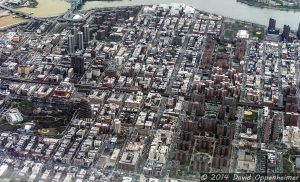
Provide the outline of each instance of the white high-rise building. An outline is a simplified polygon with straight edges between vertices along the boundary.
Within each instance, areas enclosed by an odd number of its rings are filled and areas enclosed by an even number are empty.
[[[79,31],[77,35],[78,44],[78,48],[79,50],[83,50],[84,48],[84,37],[83,32]]]
[[[87,45],[89,43],[90,39],[90,29],[88,24],[87,24],[83,26],[84,30],[83,28],[83,34],[84,44]]]

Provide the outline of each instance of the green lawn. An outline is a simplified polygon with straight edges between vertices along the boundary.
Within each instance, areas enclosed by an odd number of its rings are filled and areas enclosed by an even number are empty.
[[[11,104],[12,107],[15,108],[20,108],[33,109],[34,105],[33,102],[27,101],[12,101]]]
[[[283,172],[286,173],[291,173],[295,172],[293,170],[293,164],[288,160],[291,159],[291,161],[295,162],[295,158],[297,158],[294,156],[299,156],[300,154],[300,150],[299,150],[295,148],[291,148],[290,150],[283,155]]]
[[[256,121],[258,118],[258,112],[254,111],[250,111],[252,112],[252,115],[248,116],[249,115],[244,115],[244,119],[250,121]]]
[[[293,165],[287,158],[283,158],[283,173],[287,173],[288,174],[293,173]]]
[[[224,34],[224,38],[232,38],[234,33],[232,30],[226,29],[225,28]]]
[[[255,38],[262,39],[263,37],[263,35],[261,34],[257,34],[257,31],[254,30],[252,33],[252,37],[257,37]],[[258,30],[258,32],[259,32],[259,31]]]
[[[212,114],[216,115],[217,113],[213,111],[206,111],[206,114]]]

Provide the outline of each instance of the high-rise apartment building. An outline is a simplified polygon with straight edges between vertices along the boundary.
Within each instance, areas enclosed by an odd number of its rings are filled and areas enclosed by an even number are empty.
[[[78,48],[79,50],[83,50],[84,48],[84,36],[83,32],[79,31],[77,35],[78,41]]]
[[[287,41],[291,40],[290,39],[290,26],[286,25],[284,25],[282,36],[282,40]]]
[[[69,53],[72,54],[75,52],[75,39],[74,35],[69,35],[68,39],[69,45]]]
[[[88,24],[87,24],[83,26],[83,34],[84,44],[87,45],[90,40],[90,29]]]
[[[74,70],[74,74],[76,75],[80,75],[84,74],[85,69],[84,68],[84,60],[82,56],[78,55],[72,55],[71,60],[71,65]]]

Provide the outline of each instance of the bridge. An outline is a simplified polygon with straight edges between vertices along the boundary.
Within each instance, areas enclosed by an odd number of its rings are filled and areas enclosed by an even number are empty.
[[[18,16],[32,19],[40,21],[44,21],[47,19],[43,18],[40,18],[36,17],[29,13],[24,13],[26,12],[19,11],[15,9],[13,9],[9,7],[2,5],[0,5],[0,9],[8,10],[8,11],[17,15]]]

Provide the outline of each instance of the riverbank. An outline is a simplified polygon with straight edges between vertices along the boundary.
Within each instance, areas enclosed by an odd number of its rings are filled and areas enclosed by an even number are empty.
[[[290,26],[293,30],[297,31],[300,19],[296,18],[300,16],[300,12],[294,11],[281,11],[273,9],[263,8],[265,9],[246,5],[247,4],[237,2],[237,0],[166,0],[158,2],[157,0],[131,0],[133,1],[125,0],[120,1],[87,1],[82,7],[83,10],[86,10],[99,7],[115,7],[133,5],[139,5],[160,4],[183,3],[190,6],[200,10],[228,17],[235,19],[238,19],[259,24],[263,25],[267,25],[270,18],[273,18],[277,20],[277,27],[282,27],[286,24]]]
[[[70,6],[69,2],[66,0],[37,0],[37,6],[34,8],[28,7],[24,7],[18,8],[18,10],[27,13],[33,13],[33,16],[38,17],[51,17],[59,15],[66,12]],[[15,15],[11,14],[8,15],[10,16],[0,17],[0,28],[4,28],[18,23],[27,21],[29,20],[21,17],[15,18]]]
[[[2,26],[2,28],[0,25],[0,32],[5,31],[8,29],[9,29],[19,26],[24,25],[28,23],[29,22],[25,20],[17,23],[11,24],[10,24],[6,26]]]
[[[29,20],[24,18],[19,17],[21,18],[17,17],[16,19],[15,15],[9,14],[8,16],[0,17],[0,29],[1,31],[11,26],[18,25],[20,23],[26,22]]]
[[[146,5],[153,4],[160,4],[183,3],[187,5],[191,6],[202,11],[208,12],[235,19],[243,20],[249,22],[256,23],[262,25],[268,25],[269,18],[273,18],[277,20],[277,27],[283,27],[286,23],[286,25],[290,25],[291,29],[297,30],[299,25],[300,19],[300,11],[282,11],[269,8],[260,8],[252,6],[249,6],[243,3],[237,2],[237,0],[166,0],[158,2],[157,0],[132,0],[110,1],[86,1],[84,5],[80,8],[83,10],[87,10],[97,8],[115,7],[126,6]],[[36,8],[21,8],[18,10],[28,13],[32,12],[34,16],[39,17],[44,17],[58,15],[67,11],[70,7],[69,1],[65,0],[37,0],[38,4]],[[18,18],[11,18],[14,16],[8,16],[0,18],[0,27],[8,25],[9,23],[13,24],[21,20]]]
[[[236,1],[244,4],[245,4],[249,6],[253,6],[253,7],[270,9],[282,11],[289,11],[300,12],[300,8],[296,7],[280,7],[276,6],[268,5],[267,4],[254,1],[242,0],[238,0]]]
[[[21,1],[19,4],[15,4],[5,3],[3,4],[9,7],[14,8],[16,9],[17,8],[23,8],[25,7],[34,8],[38,5],[38,1],[36,0],[23,0],[25,1]]]

